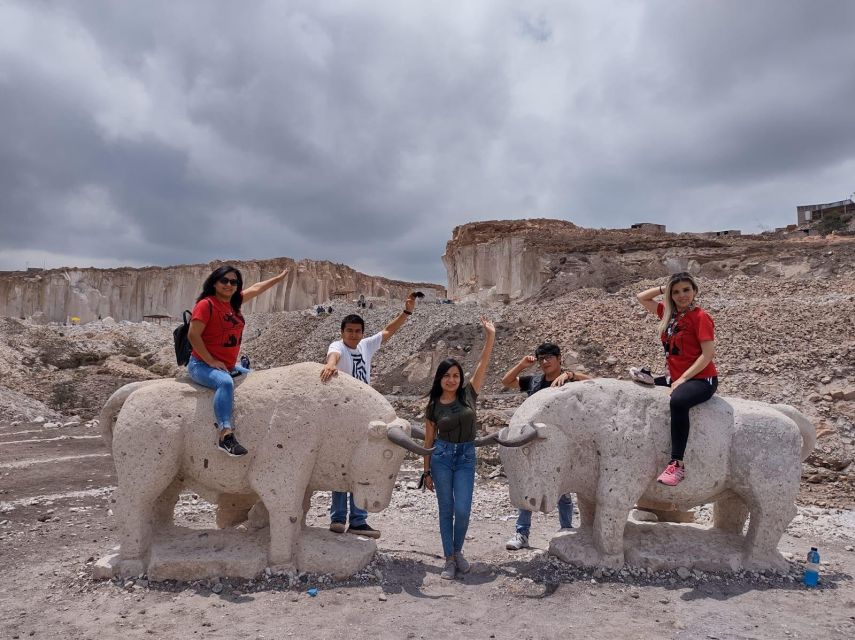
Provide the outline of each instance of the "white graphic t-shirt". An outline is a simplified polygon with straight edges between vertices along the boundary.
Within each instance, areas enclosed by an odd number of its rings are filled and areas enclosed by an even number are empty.
[[[337,369],[370,385],[370,375],[371,361],[374,354],[382,346],[382,331],[369,337],[362,339],[355,349],[348,348],[341,339],[330,344],[327,354],[334,353],[340,353]]]

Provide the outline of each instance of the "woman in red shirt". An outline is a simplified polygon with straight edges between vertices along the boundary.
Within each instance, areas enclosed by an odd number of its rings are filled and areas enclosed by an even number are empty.
[[[699,290],[696,280],[687,272],[673,274],[666,286],[655,287],[637,294],[638,300],[646,309],[660,318],[658,329],[665,352],[668,376],[656,379],[656,384],[670,386],[671,429],[672,445],[671,462],[657,479],[661,483],[671,486],[677,485],[685,476],[683,460],[690,427],[689,418],[689,409],[711,398],[718,386],[717,370],[713,361],[715,349],[714,322],[710,315],[696,304],[695,299]],[[654,298],[663,294],[665,301],[657,303]]]
[[[286,269],[276,276],[245,289],[240,271],[231,265],[224,265],[213,271],[204,282],[202,291],[193,310],[188,335],[192,350],[188,366],[188,375],[197,383],[215,390],[213,403],[217,428],[219,432],[218,447],[231,456],[243,456],[248,452],[235,438],[232,420],[234,385],[233,378],[250,371],[237,364],[245,321],[241,312],[241,305],[285,279],[290,270]]]

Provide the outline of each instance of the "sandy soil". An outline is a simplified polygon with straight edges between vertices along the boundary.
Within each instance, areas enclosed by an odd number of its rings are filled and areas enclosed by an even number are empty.
[[[283,638],[569,638],[855,638],[855,552],[855,518],[852,511],[804,506],[782,542],[781,550],[800,558],[811,544],[820,545],[824,563],[821,589],[806,590],[798,581],[799,563],[788,576],[706,574],[682,580],[675,574],[601,575],[569,567],[543,553],[557,525],[556,515],[535,514],[530,551],[506,552],[503,543],[512,532],[515,515],[501,478],[479,478],[466,552],[474,567],[462,580],[440,580],[440,547],[434,497],[406,487],[418,474],[416,463],[405,463],[390,509],[370,517],[371,524],[383,531],[377,558],[365,572],[345,583],[334,583],[327,576],[275,577],[254,581],[232,580],[190,583],[92,580],[91,564],[115,544],[109,498],[116,479],[111,460],[94,429],[83,426],[47,430],[38,424],[0,425],[0,637],[5,638]],[[187,493],[177,507],[178,521],[192,527],[213,526],[211,506]],[[317,494],[308,523],[325,526],[327,495]],[[316,598],[306,594],[311,586],[320,589]]]

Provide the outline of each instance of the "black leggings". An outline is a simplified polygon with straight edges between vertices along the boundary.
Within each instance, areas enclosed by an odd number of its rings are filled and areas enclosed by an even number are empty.
[[[682,461],[684,456],[689,433],[690,422],[689,417],[689,409],[711,398],[718,386],[718,380],[716,376],[711,378],[694,378],[683,383],[670,395],[672,451],[671,459]],[[658,377],[655,381],[658,386],[671,386],[664,377]]]

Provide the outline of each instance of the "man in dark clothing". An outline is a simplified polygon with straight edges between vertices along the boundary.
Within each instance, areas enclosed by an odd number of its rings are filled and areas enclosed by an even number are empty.
[[[519,363],[506,372],[501,383],[507,388],[514,387],[530,396],[544,388],[561,386],[567,382],[590,379],[587,375],[572,371],[564,371],[561,366],[561,352],[559,347],[552,343],[546,342],[537,347],[534,355],[524,356]],[[531,522],[531,511],[520,509],[516,524],[516,532],[506,543],[506,550],[518,550],[529,546],[528,540]],[[558,504],[560,528],[563,530],[572,528],[573,501],[570,493],[560,497]],[[519,375],[535,363],[539,365],[540,371],[533,375]]]

